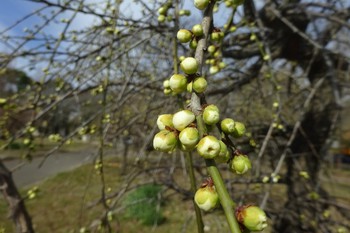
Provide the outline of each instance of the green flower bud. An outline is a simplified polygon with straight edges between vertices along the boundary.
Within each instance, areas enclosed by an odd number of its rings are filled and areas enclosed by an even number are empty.
[[[209,70],[209,73],[213,75],[214,74],[218,73],[220,70],[218,66],[211,66]]]
[[[220,140],[219,143],[220,141],[220,151],[217,157],[215,157],[215,161],[219,163],[227,163],[227,162],[230,158],[230,153],[226,145],[223,141]]]
[[[213,41],[219,41],[220,40],[220,36],[219,32],[212,32],[210,36],[210,39]]]
[[[234,126],[235,130],[234,129],[233,136],[236,137],[242,137],[244,135],[245,131],[246,131],[245,126],[243,123],[239,122],[236,121]]]
[[[189,110],[181,110],[173,115],[173,125],[177,130],[181,131],[184,129],[195,120],[195,116],[194,113]]]
[[[192,34],[191,31],[190,31],[186,29],[180,29],[177,33],[177,39],[182,43],[186,43],[190,42],[192,38]]]
[[[179,59],[180,63],[181,62],[187,57],[183,56],[180,56]]]
[[[191,15],[191,11],[189,10],[185,10],[183,9],[179,11],[179,15],[182,16],[187,15],[185,16],[190,16]]]
[[[183,72],[187,74],[195,74],[197,72],[198,68],[198,63],[196,59],[192,57],[186,57],[180,64],[180,66]]]
[[[190,42],[189,47],[192,49],[196,49],[198,44],[197,40],[195,39],[194,39]]]
[[[208,135],[202,138],[197,145],[197,151],[199,154],[200,155],[206,159],[211,159],[216,157],[220,152],[220,143],[218,139],[216,137]]]
[[[216,50],[216,46],[214,45],[210,45],[207,50],[208,50],[209,53],[214,54]]]
[[[199,37],[203,35],[203,29],[201,24],[197,24],[193,26],[192,29],[193,34],[197,37]]]
[[[219,110],[218,107],[212,104],[211,104],[204,109],[203,114],[203,119],[205,123],[205,124],[209,125],[213,125],[219,122],[220,118]]]
[[[157,119],[157,125],[159,129],[160,130],[164,130],[166,127],[167,126],[172,128],[173,127],[172,118],[173,120],[173,115],[171,114],[161,114],[163,115],[159,115]]]
[[[203,93],[206,89],[208,84],[207,83],[206,79],[203,77],[200,77],[196,78],[193,82],[193,90],[198,93]]]
[[[153,146],[156,150],[164,152],[171,152],[176,148],[177,142],[177,138],[175,132],[173,132],[166,130],[162,130],[154,136],[153,142]]]
[[[193,82],[191,82],[187,84],[187,90],[190,94],[192,92],[193,88]]]
[[[175,74],[170,78],[169,83],[171,90],[176,94],[178,94],[186,90],[187,84],[187,78],[183,75],[179,74]]]
[[[188,127],[181,131],[181,132],[179,136],[179,139],[182,144],[186,149],[186,150],[190,150],[194,148],[198,142],[199,140],[199,133],[197,129],[192,127]]]
[[[234,156],[233,160],[231,162],[231,169],[236,172],[236,173],[240,175],[245,174],[250,168],[251,170],[251,163],[249,159],[246,155],[239,154],[239,155]]]
[[[200,10],[204,10],[208,5],[209,4],[209,0],[194,0],[194,4],[196,8]]]
[[[163,82],[163,87],[166,88],[170,88],[170,83],[168,79]]]
[[[162,23],[165,22],[166,17],[163,15],[159,15],[158,18],[158,22]]]
[[[238,221],[239,222],[245,226],[249,231],[260,231],[264,230],[267,226],[267,218],[266,214],[263,210],[256,206],[248,205],[249,206],[245,206],[239,207],[236,211],[236,217]]]
[[[229,118],[225,118],[225,119],[221,121],[221,129],[224,133],[228,134],[232,134],[235,130],[235,121],[233,119]]]
[[[166,15],[166,14],[168,10],[168,8],[166,7],[161,7],[158,9],[158,13],[161,15]]]
[[[207,186],[198,189],[195,194],[194,199],[195,202],[199,208],[205,211],[208,211],[214,208],[218,205],[219,201],[219,197],[216,191],[215,186],[210,186],[212,187]]]
[[[172,90],[169,88],[165,88],[163,92],[165,95],[168,95],[172,93]]]
[[[225,62],[220,62],[219,64],[219,68],[222,69],[226,68],[226,66],[227,66]]]

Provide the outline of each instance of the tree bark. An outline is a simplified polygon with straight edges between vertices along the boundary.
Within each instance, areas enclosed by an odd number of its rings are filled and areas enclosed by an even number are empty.
[[[34,231],[29,213],[27,211],[23,200],[21,197],[13,180],[11,172],[6,168],[1,159],[0,160],[0,189],[9,207],[9,217],[14,221],[15,227],[17,233],[34,233]]]

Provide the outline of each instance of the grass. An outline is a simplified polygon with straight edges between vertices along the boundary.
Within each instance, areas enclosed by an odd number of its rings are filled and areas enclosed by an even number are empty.
[[[103,211],[103,206],[97,202],[101,192],[101,177],[96,172],[93,165],[89,164],[68,172],[61,173],[39,184],[39,191],[35,199],[26,200],[27,207],[32,217],[35,228],[38,232],[44,233],[48,232],[63,233],[78,233],[82,227],[88,228],[99,220]],[[191,200],[184,200],[172,190],[164,190],[162,186],[146,185],[141,185],[150,182],[150,177],[143,175],[136,177],[128,187],[132,189],[116,202],[111,225],[122,233],[155,232],[160,233],[197,232],[193,207]],[[114,158],[107,161],[105,168],[105,179],[107,195],[122,191],[130,176],[120,176],[121,164],[118,159]],[[349,172],[336,170],[336,179],[331,182],[326,180],[322,183],[328,190],[337,190],[335,194],[349,205],[350,201],[349,197],[350,187],[344,178],[349,177]],[[204,214],[205,227],[212,232],[228,232],[225,217],[221,209],[217,209],[212,212]],[[134,208],[129,204],[144,197],[151,197],[150,203],[157,203],[159,199],[154,199],[162,190],[161,212],[154,211],[154,205],[142,205],[146,208]],[[0,233],[3,226],[6,233],[15,232],[11,221],[6,218],[7,210],[4,200],[0,197]],[[285,194],[285,189],[279,186],[277,191],[272,193],[272,197],[279,201]],[[148,215],[162,214],[145,221],[149,224],[144,226],[145,220],[135,215],[141,215],[148,211]],[[246,185],[237,185],[235,195],[240,196],[244,191]],[[262,186],[256,185],[254,192],[261,192]],[[186,177],[176,181],[180,184],[184,185]],[[246,195],[247,200],[254,202],[253,196]],[[182,171],[178,170],[179,175],[175,177],[183,177]],[[24,196],[28,189],[20,190]],[[268,228],[264,233],[271,232]]]

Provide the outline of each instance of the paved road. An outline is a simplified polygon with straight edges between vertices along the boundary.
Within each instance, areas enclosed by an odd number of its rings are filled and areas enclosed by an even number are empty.
[[[94,157],[94,151],[90,150],[90,151],[67,152],[65,153],[59,152],[48,157],[43,166],[39,168],[38,167],[43,158],[34,158],[29,164],[29,162],[17,169],[13,173],[13,177],[16,184],[18,188],[24,187],[30,185],[54,175],[60,172],[71,170],[88,162],[93,161]],[[5,161],[4,163],[7,168],[11,170],[15,168],[25,160],[11,160],[9,161]]]

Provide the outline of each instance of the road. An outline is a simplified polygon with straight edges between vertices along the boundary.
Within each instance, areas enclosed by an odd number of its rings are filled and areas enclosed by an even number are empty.
[[[89,151],[67,152],[58,152],[48,157],[44,164],[39,169],[39,165],[43,158],[38,157],[33,159],[31,162],[27,162],[22,166],[18,166],[22,163],[26,161],[23,160],[9,160],[4,162],[6,167],[11,170],[15,169],[13,172],[13,178],[18,188],[21,188],[30,185],[48,178],[61,172],[71,170],[86,163],[93,161],[95,155],[95,151],[91,150]],[[17,170],[16,167],[19,167]]]

